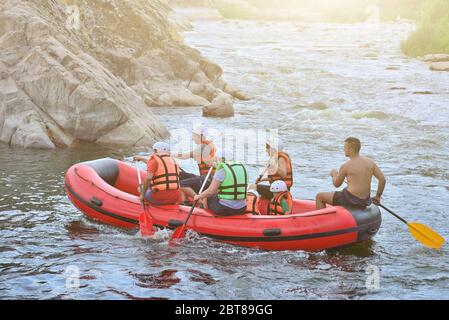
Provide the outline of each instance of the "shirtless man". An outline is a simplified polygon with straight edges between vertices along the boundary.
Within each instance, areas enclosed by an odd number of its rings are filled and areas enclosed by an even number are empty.
[[[385,187],[386,181],[385,176],[373,160],[360,156],[361,142],[356,138],[350,137],[345,140],[344,149],[345,155],[351,159],[341,166],[340,171],[332,170],[330,174],[332,178],[334,186],[338,188],[347,180],[348,187],[342,191],[318,193],[316,197],[316,208],[321,209],[325,208],[327,204],[345,206],[351,206],[363,209],[370,205],[373,201],[375,204],[380,203],[381,197]],[[378,187],[376,196],[371,200],[371,184],[373,175],[378,181]]]

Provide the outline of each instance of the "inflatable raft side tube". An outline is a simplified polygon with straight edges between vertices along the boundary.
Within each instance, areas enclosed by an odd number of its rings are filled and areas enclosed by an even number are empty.
[[[356,221],[357,225],[362,228],[360,229],[358,235],[358,241],[363,241],[371,237],[376,234],[379,229],[381,225],[381,213],[378,207],[373,204],[365,209],[360,209],[349,207],[346,208],[352,215]]]
[[[84,164],[92,168],[98,175],[102,179],[110,185],[114,186],[117,181],[119,174],[119,168],[118,161],[110,158],[104,158],[106,159],[92,160],[94,161],[85,162]]]
[[[65,183],[65,187],[68,193],[78,200],[79,201],[93,210],[104,215],[108,216],[121,221],[137,225],[140,224],[138,220],[131,219],[105,210],[101,208],[95,204],[90,201],[88,201],[83,198],[73,191],[67,183]]]

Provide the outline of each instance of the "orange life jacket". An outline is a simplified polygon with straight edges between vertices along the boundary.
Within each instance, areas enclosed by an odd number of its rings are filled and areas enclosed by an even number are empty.
[[[291,187],[293,183],[293,178],[292,165],[291,160],[288,154],[284,152],[279,152],[277,153],[278,159],[282,158],[285,160],[287,172],[286,176],[283,178],[279,175],[278,174],[268,175],[269,181],[271,183],[277,180],[283,180],[286,184],[289,190],[290,190]]]
[[[206,175],[208,172],[213,163],[215,155],[215,147],[213,143],[209,140],[202,140],[200,144],[209,146],[210,152],[209,156],[205,157],[203,157],[202,148],[201,149],[201,154],[199,158],[197,159],[200,175]],[[214,173],[215,169],[213,169],[211,173],[212,174]]]
[[[289,191],[286,191],[281,193],[276,197],[272,197],[269,207],[268,215],[284,215],[291,214],[292,206],[293,206],[293,202],[291,194]],[[284,212],[284,211],[281,205],[281,200],[285,198],[285,200],[287,200],[289,207],[289,212]]]
[[[158,165],[157,169],[152,179],[151,186],[152,191],[175,190],[179,189],[180,186],[179,181],[179,170],[178,166],[173,158],[169,155],[160,155],[154,154],[150,160],[154,159],[157,161]]]
[[[246,214],[260,215],[261,214],[259,208],[259,197],[255,194],[253,192],[249,191],[248,193],[247,191],[247,200],[246,198],[247,203],[247,207],[245,213]]]

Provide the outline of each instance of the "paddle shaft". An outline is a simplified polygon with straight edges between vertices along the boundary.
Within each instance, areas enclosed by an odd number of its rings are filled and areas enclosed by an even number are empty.
[[[380,203],[377,203],[373,201],[374,204],[379,206],[397,218],[401,221],[406,224],[408,224],[408,222],[404,219],[386,207]],[[344,183],[348,184],[347,180],[345,178]]]
[[[379,206],[397,218],[401,221],[406,224],[408,224],[408,222],[404,219],[395,213],[391,210],[386,207],[380,203],[375,203],[374,201],[374,204]],[[344,182],[347,184],[348,184],[347,180],[345,178]]]
[[[377,205],[378,205],[391,214],[397,218],[401,221],[406,224],[408,224],[408,222],[404,219],[386,207],[380,203],[377,203]]]
[[[139,188],[139,192],[142,193],[143,189],[141,177],[140,172],[140,170],[138,166],[138,162],[136,160],[135,164],[137,172],[138,178]],[[141,203],[144,210],[145,210],[145,204],[144,200],[141,200]]]
[[[268,171],[269,165],[268,165],[261,174],[260,174],[258,179],[256,180],[258,180],[262,179],[266,172]]]
[[[195,200],[193,205],[183,225],[183,229],[185,227],[191,216],[199,200]],[[202,185],[198,194],[200,194],[202,193],[205,186],[208,180],[213,168],[213,166],[211,166],[205,179]]]

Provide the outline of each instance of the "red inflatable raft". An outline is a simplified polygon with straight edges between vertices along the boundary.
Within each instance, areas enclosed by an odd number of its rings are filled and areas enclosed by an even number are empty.
[[[330,207],[316,211],[314,201],[306,200],[294,200],[293,214],[286,216],[245,215],[226,217],[219,217],[204,209],[196,208],[189,221],[187,227],[202,235],[239,246],[254,247],[266,250],[320,250],[345,246],[369,239],[376,234],[381,224],[380,210],[374,205],[364,210],[339,207]],[[138,219],[143,210],[139,201],[137,192],[138,186],[137,173],[135,167],[120,161],[109,158],[76,164],[67,171],[65,182],[65,188],[71,202],[86,215],[96,220],[119,227],[128,228],[138,228],[139,224]],[[179,205],[155,206],[147,204],[155,226],[173,228],[182,224],[191,207]],[[141,171],[142,179],[146,178],[146,172]]]

